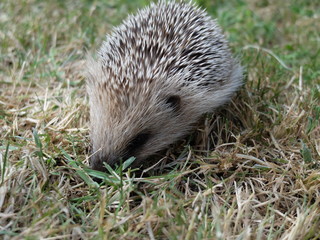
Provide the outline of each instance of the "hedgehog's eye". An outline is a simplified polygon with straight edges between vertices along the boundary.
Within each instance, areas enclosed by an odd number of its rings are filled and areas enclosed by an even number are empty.
[[[150,139],[151,135],[151,133],[149,132],[143,132],[137,135],[131,140],[127,146],[126,151],[126,155],[128,155],[128,157],[132,156],[136,150],[140,148]]]
[[[173,96],[169,96],[166,101],[166,105],[167,103],[171,109],[172,107],[176,112],[180,107],[181,99],[180,97],[176,95],[171,95]]]

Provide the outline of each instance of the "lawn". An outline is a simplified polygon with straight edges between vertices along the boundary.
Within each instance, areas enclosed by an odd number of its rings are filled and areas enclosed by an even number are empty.
[[[0,5],[0,239],[7,239],[289,239],[320,239],[320,1],[314,0],[215,0],[197,0],[198,5],[206,8],[210,15],[217,19],[224,31],[232,50],[246,70],[244,87],[234,96],[231,102],[213,113],[205,115],[193,133],[171,147],[159,157],[159,163],[141,173],[133,169],[117,169],[101,174],[87,168],[90,144],[89,135],[89,111],[84,78],[86,54],[94,54],[106,35],[129,14],[146,5],[149,1],[139,0],[74,1],[70,0],[47,1],[35,0],[1,0]],[[93,182],[93,176],[104,179],[100,184]]]

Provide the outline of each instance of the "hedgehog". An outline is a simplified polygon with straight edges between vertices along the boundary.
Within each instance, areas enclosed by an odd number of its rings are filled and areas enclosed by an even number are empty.
[[[95,58],[88,57],[86,82],[90,108],[91,136],[92,154],[90,158],[90,165],[95,170],[106,171],[104,162],[113,167],[132,156],[136,158],[133,166],[145,166],[149,161],[150,157],[174,143],[192,131],[203,114],[214,111],[218,107],[227,102],[242,83],[242,68],[237,59],[233,57],[220,27],[205,11],[191,2],[177,1],[160,1],[138,11],[136,15],[131,15],[119,26],[114,28],[111,34],[107,36]]]

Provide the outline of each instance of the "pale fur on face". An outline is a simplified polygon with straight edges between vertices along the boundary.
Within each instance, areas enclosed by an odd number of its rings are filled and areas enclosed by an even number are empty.
[[[205,12],[188,3],[166,3],[162,1],[141,11],[136,15],[130,17],[109,36],[102,46],[97,60],[88,59],[87,90],[90,101],[91,136],[94,156],[90,162],[94,169],[103,170],[103,162],[110,164],[119,163],[120,158],[128,155],[127,149],[131,142],[137,135],[144,133],[149,139],[132,152],[140,163],[153,154],[165,148],[190,132],[202,114],[209,112],[226,102],[241,84],[242,76],[242,70],[237,61],[233,59],[226,43],[216,22],[207,16]],[[171,96],[179,100],[178,106],[173,106],[167,101]]]

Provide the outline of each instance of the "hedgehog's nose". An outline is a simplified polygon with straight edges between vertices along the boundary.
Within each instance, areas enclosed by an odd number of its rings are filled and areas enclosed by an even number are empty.
[[[95,170],[105,172],[106,170],[106,169],[101,158],[95,156],[91,156],[90,159],[90,165],[93,170]]]
[[[104,162],[104,158],[103,158],[98,154],[93,154],[90,158],[90,165],[93,170],[102,171],[100,172],[105,172],[106,170],[105,166],[103,162]]]
[[[102,172],[106,172],[106,168],[104,163],[106,163],[112,167],[110,168],[114,168],[115,167],[116,159],[117,158],[102,157],[97,154],[95,154],[91,156],[89,161],[90,163],[91,168],[94,170],[100,171]]]

